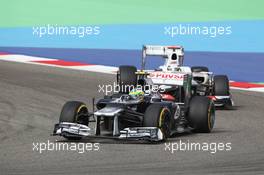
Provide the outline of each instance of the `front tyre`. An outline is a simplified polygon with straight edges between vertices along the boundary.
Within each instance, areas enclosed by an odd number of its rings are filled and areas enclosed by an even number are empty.
[[[60,115],[59,122],[66,122],[82,124],[88,126],[89,122],[88,109],[86,105],[82,102],[76,101],[69,101],[65,103],[63,107]],[[81,139],[81,137],[68,137],[64,136],[65,138],[73,140]]]
[[[163,135],[163,140],[166,140],[169,136],[170,138],[171,126],[171,114],[170,110],[166,107],[161,105],[162,104],[151,104],[146,110],[144,115],[143,124],[144,127],[157,127],[162,131]]]
[[[190,125],[194,130],[195,132],[204,133],[210,133],[214,126],[215,118],[215,107],[213,101],[207,97],[203,96],[195,96],[191,99],[190,103],[188,119],[189,119]]]

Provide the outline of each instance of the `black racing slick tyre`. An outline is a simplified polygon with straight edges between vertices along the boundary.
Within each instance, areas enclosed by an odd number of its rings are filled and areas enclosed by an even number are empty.
[[[137,76],[136,74],[137,68],[133,66],[126,66],[124,65],[119,67],[119,71],[117,77],[117,81],[119,85],[120,91],[120,93],[130,93],[128,92],[134,88],[132,87],[136,87],[137,81]]]
[[[219,96],[228,96],[229,94],[229,80],[227,76],[225,75],[215,75],[214,78],[214,95]]]
[[[81,124],[86,125],[88,126],[89,122],[88,111],[88,109],[84,103],[77,101],[69,101],[65,103],[63,107],[60,115],[59,122],[64,122],[77,123]],[[73,140],[80,139],[80,137],[66,137],[65,135],[65,138]]]
[[[210,133],[213,128],[215,120],[215,109],[213,101],[207,97],[203,96],[195,96],[191,99],[189,109],[188,118],[190,125],[194,130],[194,132],[205,133]]]
[[[194,72],[209,72],[209,69],[207,67],[203,66],[193,66],[192,68],[191,66],[191,71]]]
[[[166,140],[169,136],[170,138],[171,126],[171,113],[168,107],[165,106],[160,104],[151,104],[146,110],[144,115],[143,124],[144,127],[159,127],[163,134],[163,140]]]

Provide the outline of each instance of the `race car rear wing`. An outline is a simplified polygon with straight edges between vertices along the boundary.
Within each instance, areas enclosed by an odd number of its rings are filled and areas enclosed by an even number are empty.
[[[164,58],[168,58],[174,53],[175,53],[180,56],[183,56],[184,54],[184,48],[181,46],[168,46],[150,45],[143,45],[142,52],[142,65],[141,67],[143,71],[145,69],[146,57],[147,56],[163,56]]]

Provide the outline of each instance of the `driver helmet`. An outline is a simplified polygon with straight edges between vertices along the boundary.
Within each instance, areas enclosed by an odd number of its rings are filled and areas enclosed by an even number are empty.
[[[129,95],[133,97],[133,98],[137,98],[143,96],[144,94],[144,92],[142,90],[134,89],[133,90],[129,92]]]

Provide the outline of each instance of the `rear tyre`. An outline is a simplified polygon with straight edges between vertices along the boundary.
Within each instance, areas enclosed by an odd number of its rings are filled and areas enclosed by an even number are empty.
[[[192,68],[191,66],[191,71],[194,72],[209,72],[209,69],[207,67],[203,66],[193,66]]]
[[[59,122],[68,122],[81,124],[89,126],[88,125],[89,123],[88,110],[86,106],[83,102],[75,101],[69,101],[65,103],[63,107],[60,115]],[[65,135],[65,138],[73,140],[77,140],[82,138],[80,137],[66,137]]]
[[[227,76],[225,75],[217,75],[215,76],[214,77],[214,95],[219,96],[228,96],[229,94],[229,81]]]
[[[163,106],[160,104],[151,104],[146,110],[144,115],[143,126],[146,127],[159,127],[163,134],[163,140],[166,140],[169,136],[170,138],[171,126],[171,113],[168,107]]]
[[[201,96],[196,96],[192,98],[190,102],[189,113],[188,117],[189,121],[191,127],[194,128],[194,132],[205,133],[210,133],[213,128],[215,120],[215,109],[213,101],[208,98],[209,97]]]
[[[134,88],[132,87],[136,87],[137,81],[137,77],[135,73],[137,70],[137,68],[133,66],[120,66],[119,68],[119,72],[117,76],[117,81],[119,85],[120,89],[120,93],[130,93],[128,92]]]

